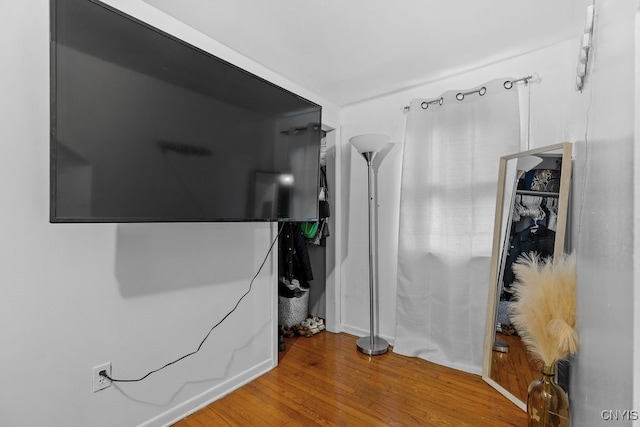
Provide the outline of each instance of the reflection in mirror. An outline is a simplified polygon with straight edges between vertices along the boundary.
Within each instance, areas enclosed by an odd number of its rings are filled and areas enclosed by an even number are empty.
[[[520,254],[534,251],[545,257],[561,256],[565,252],[571,167],[571,143],[563,143],[502,157],[500,161],[494,232],[490,290],[484,354],[483,379],[524,410],[529,383],[540,377],[540,369],[527,352],[509,318],[509,309],[512,299],[511,286],[515,279],[511,266]]]
[[[511,224],[514,219],[514,212],[519,217],[519,213],[515,211],[515,206],[522,207],[522,195],[517,195],[517,187],[524,174],[543,162],[542,157],[530,155],[515,159],[507,163],[507,168],[512,170],[507,172],[508,177],[515,175],[512,187],[505,187],[505,200],[509,200],[509,203],[503,203],[503,216],[508,219],[506,224]],[[501,333],[508,333],[507,329],[510,324],[506,315],[508,311],[509,289],[504,289],[504,280],[501,280],[500,299],[498,307],[498,316],[496,330]],[[509,244],[513,236],[514,227],[501,227],[500,231],[501,235],[500,240],[502,249],[500,253],[500,270],[499,277],[504,277],[505,269],[505,265],[509,251],[504,250],[505,245]],[[497,336],[494,339],[493,350],[504,353],[508,353],[510,349],[509,343]],[[512,257],[508,258],[511,264]]]

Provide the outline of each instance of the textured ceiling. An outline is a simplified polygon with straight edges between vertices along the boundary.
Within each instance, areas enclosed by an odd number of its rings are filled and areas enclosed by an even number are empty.
[[[580,36],[584,22],[583,0],[540,0],[534,1],[492,0],[402,0],[398,1],[378,0],[143,0],[149,4],[183,22],[232,49],[339,105],[345,105],[501,60]]]

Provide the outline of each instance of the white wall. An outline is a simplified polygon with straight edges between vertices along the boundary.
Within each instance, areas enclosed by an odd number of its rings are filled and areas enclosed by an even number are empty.
[[[636,256],[640,253],[640,149],[634,148],[634,255],[633,270],[634,272],[633,283],[640,283],[640,257]],[[637,113],[640,112],[640,0],[637,0],[638,8],[635,15],[635,44],[634,48],[635,72],[635,90],[634,113],[635,117],[634,136],[634,147],[639,147],[640,147],[640,118]],[[634,308],[633,312],[634,316],[634,361],[640,353],[640,290],[636,288],[634,291]],[[633,391],[633,407],[636,408],[640,407],[640,368],[636,362],[634,366]],[[636,427],[640,426],[640,418],[632,424]]]
[[[3,154],[0,158],[0,325],[0,426],[124,426],[165,424],[274,366],[277,360],[276,339],[276,264],[273,256],[236,312],[215,331],[199,353],[138,383],[123,383],[94,394],[91,390],[92,367],[111,360],[115,377],[136,378],[196,348],[213,324],[228,312],[248,287],[249,281],[262,261],[275,235],[275,225],[264,223],[205,224],[49,224],[49,1],[40,0],[27,2],[4,2],[0,8],[3,16],[0,36],[2,97],[0,103]],[[338,109],[317,96],[272,73],[138,1],[112,2],[127,11],[280,85],[324,105],[326,121],[337,127]]]
[[[572,385],[573,425],[606,425],[610,423],[601,418],[601,410],[639,410],[632,403],[634,366],[638,370],[638,356],[633,354],[634,285],[633,276],[633,262],[639,255],[634,253],[633,231],[634,187],[634,118],[639,113],[634,108],[634,20],[639,3],[634,1],[601,0],[596,3],[596,23],[594,33],[594,46],[584,92],[576,96],[571,138],[576,142],[574,176],[573,244],[577,255],[578,267],[578,303],[577,312],[581,346],[572,369]],[[628,419],[615,425],[631,425]]]
[[[403,143],[406,117],[401,110],[414,98],[436,99],[447,90],[471,88],[498,77],[517,78],[538,73],[539,79],[530,85],[531,101],[531,127],[530,144],[531,148],[567,141],[570,133],[570,114],[575,78],[574,73],[577,54],[577,41],[569,41],[508,60],[379,98],[345,107],[342,120],[342,194],[344,230],[342,244],[342,289],[343,293],[342,312],[343,329],[361,335],[368,334],[367,241],[366,167],[364,161],[348,143],[350,137],[363,133],[382,133],[390,136],[395,145],[381,164],[378,172],[379,198],[379,333],[393,342],[395,332],[398,224]],[[527,102],[522,105],[523,120],[528,121]],[[521,94],[526,100],[528,89],[520,85]],[[496,158],[496,175],[498,163]]]

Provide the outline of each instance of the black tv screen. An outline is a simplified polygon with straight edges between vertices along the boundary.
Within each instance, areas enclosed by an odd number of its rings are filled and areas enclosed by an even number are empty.
[[[269,82],[98,1],[90,0],[51,0],[51,222],[241,221],[314,220],[317,216],[321,122],[321,106]]]

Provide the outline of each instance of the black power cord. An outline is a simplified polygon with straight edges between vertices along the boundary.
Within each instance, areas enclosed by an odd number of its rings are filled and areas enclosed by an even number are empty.
[[[243,299],[251,292],[254,281],[260,273],[269,257],[284,227],[284,223],[283,222],[275,238],[271,244],[260,266],[250,282],[248,290],[242,295],[231,310],[219,321],[214,325],[211,328],[202,340],[198,346],[197,349],[174,360],[165,364],[161,367],[151,371],[139,378],[133,379],[119,379],[113,378],[107,374],[106,370],[100,371],[99,375],[104,377],[112,382],[139,382],[145,379],[151,375],[168,367],[182,360],[199,352],[205,342],[213,331],[215,329],[222,323],[236,310]]]

